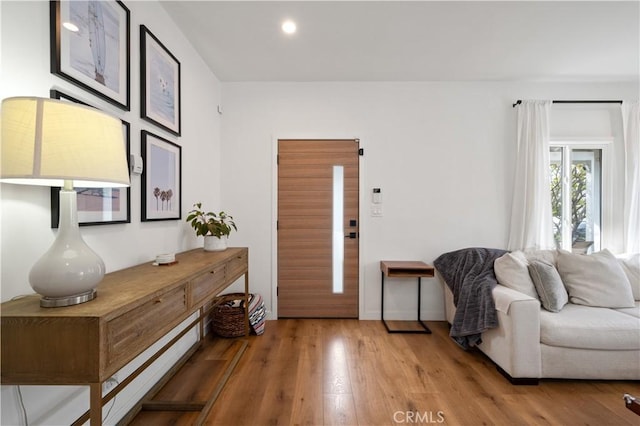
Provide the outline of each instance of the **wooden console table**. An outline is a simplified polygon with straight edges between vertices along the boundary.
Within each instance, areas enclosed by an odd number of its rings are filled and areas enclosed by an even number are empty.
[[[167,266],[153,266],[151,262],[107,274],[97,289],[97,298],[89,302],[73,306],[57,308],[42,308],[39,303],[40,295],[32,295],[1,304],[1,353],[0,376],[3,385],[88,385],[90,389],[90,410],[73,424],[82,424],[90,419],[91,425],[102,425],[102,407],[163,353],[195,326],[200,326],[199,340],[187,353],[193,353],[201,343],[205,318],[215,296],[244,275],[245,279],[244,298],[248,301],[248,248],[230,248],[221,252],[207,252],[197,249],[176,255],[177,263]],[[196,312],[198,317],[132,374],[103,397],[102,384],[141,353]],[[247,337],[249,333],[248,310],[245,310],[245,326]],[[244,351],[246,343],[238,351]]]
[[[424,322],[420,319],[421,303],[421,277],[434,277],[434,268],[421,261],[380,261],[381,277],[381,319],[388,333],[431,333],[431,331]],[[417,324],[422,328],[402,328],[390,327],[389,323],[384,318],[384,293],[385,277],[418,278]],[[393,321],[396,323],[400,323],[400,321]]]

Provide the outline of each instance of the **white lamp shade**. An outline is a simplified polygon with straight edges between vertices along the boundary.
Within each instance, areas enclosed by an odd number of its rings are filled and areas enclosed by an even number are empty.
[[[77,217],[77,195],[72,187],[121,187],[130,186],[126,152],[121,121],[98,110],[78,104],[43,98],[18,97],[3,100],[0,134],[1,156],[0,181],[9,183],[65,187],[60,192],[60,218],[59,229],[53,245],[32,268],[29,278],[32,288],[43,296],[40,306],[49,307],[67,306],[88,301],[95,297],[97,284],[102,280],[106,268],[100,256],[88,247],[80,234]]]
[[[76,187],[126,187],[130,183],[121,121],[96,109],[78,104],[46,98],[17,97],[4,99],[2,103],[1,142],[1,160],[0,177],[3,182],[62,187],[65,180],[73,182]]]

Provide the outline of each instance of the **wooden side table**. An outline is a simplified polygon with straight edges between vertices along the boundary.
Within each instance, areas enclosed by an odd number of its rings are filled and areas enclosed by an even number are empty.
[[[434,267],[421,261],[381,261],[380,265],[382,282],[381,287],[381,319],[386,328],[389,333],[426,333],[430,335],[431,331],[425,323],[420,319],[421,303],[421,277],[434,277]],[[418,294],[417,323],[414,323],[417,327],[406,328],[407,321],[385,321],[384,316],[384,290],[385,276],[396,278],[418,278]]]

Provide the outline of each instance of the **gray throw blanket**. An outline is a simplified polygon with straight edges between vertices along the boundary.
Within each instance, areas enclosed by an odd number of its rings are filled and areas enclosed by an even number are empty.
[[[481,333],[487,329],[497,327],[498,323],[492,291],[497,283],[493,267],[495,260],[505,254],[505,250],[485,248],[467,248],[440,255],[434,262],[435,267],[441,275],[453,293],[456,311],[450,332],[450,336],[464,349],[468,349],[481,343]]]

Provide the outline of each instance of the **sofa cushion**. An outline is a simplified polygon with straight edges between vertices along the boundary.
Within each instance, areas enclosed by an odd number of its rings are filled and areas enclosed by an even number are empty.
[[[504,286],[525,294],[531,297],[538,299],[538,295],[535,288],[527,267],[528,262],[523,251],[515,251],[505,254],[494,261],[494,271],[498,282]]]
[[[634,254],[626,255],[622,255],[618,257],[618,261],[622,267],[630,282],[632,288],[632,292],[635,300],[638,301],[640,300],[640,253],[636,253]]]
[[[634,300],[630,282],[618,261],[607,249],[588,255],[575,254],[562,250],[558,251],[557,263],[558,271],[569,294],[569,299],[571,303],[596,307],[625,308],[634,306]]]
[[[622,350],[640,350],[640,319],[612,309],[577,305],[569,303],[558,313],[554,313],[543,310],[540,311],[540,337],[541,343],[552,346],[587,349]]]
[[[544,261],[540,260],[531,260],[528,267],[530,276],[533,282],[543,307],[547,310],[553,312],[559,312],[569,301],[568,295],[560,276],[555,266]]]
[[[615,309],[615,311],[629,315],[636,317],[636,318],[640,318],[640,301],[636,301],[635,303],[635,307],[631,308],[619,308]]]

